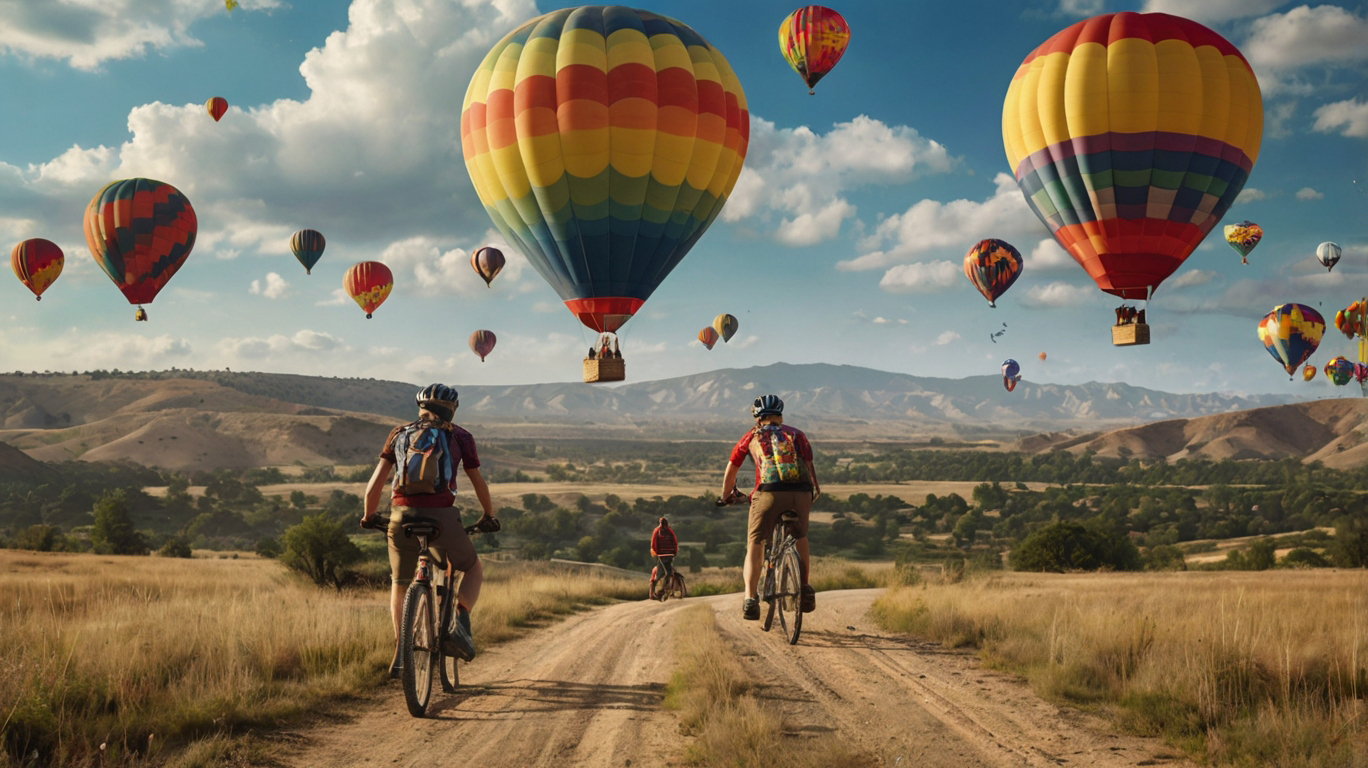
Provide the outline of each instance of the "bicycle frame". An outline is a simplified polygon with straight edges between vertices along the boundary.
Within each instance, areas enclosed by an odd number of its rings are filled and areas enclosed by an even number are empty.
[[[801,628],[801,559],[798,553],[793,528],[798,516],[790,510],[782,514],[765,546],[760,599],[768,605],[761,629],[769,632],[777,611],[780,621],[780,625],[790,644],[796,644]]]

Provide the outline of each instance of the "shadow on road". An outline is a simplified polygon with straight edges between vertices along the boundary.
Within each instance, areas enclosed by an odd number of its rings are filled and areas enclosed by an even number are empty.
[[[537,680],[511,680],[460,689],[459,693],[439,699],[429,711],[429,716],[449,720],[483,720],[522,716],[527,713],[617,709],[640,711],[656,711],[662,707],[664,696],[664,685],[659,683],[639,685],[619,685]],[[473,707],[458,712],[450,712],[469,702]]]

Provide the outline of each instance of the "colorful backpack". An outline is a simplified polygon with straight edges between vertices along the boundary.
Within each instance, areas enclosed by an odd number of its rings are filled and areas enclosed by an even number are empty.
[[[760,465],[760,485],[762,489],[771,484],[784,484],[808,482],[806,464],[799,455],[791,433],[778,425],[763,425],[755,428],[754,439],[759,442],[762,458]]]
[[[449,425],[424,421],[418,421],[403,427],[396,436],[394,443],[396,474],[393,489],[394,494],[407,496],[438,493],[449,489],[453,474],[453,466],[449,441]]]

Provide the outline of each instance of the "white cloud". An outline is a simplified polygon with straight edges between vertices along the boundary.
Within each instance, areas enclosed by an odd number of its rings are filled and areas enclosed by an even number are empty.
[[[346,294],[345,290],[339,288],[333,290],[328,299],[315,302],[315,306],[334,306],[345,305],[353,300]]]
[[[469,297],[487,295],[490,289],[471,267],[469,251],[460,247],[443,250],[444,243],[441,239],[425,236],[414,236],[392,243],[383,250],[379,258],[395,273],[396,290],[415,293],[424,297],[440,297],[454,294]],[[528,263],[521,253],[498,240],[490,243],[505,255],[505,266],[495,279],[501,288],[517,283]],[[490,231],[485,240],[495,235]]]
[[[1316,91],[1316,86],[1300,77],[1297,71],[1311,68],[1330,69],[1352,65],[1368,59],[1368,19],[1336,5],[1321,5],[1314,7],[1302,5],[1281,14],[1272,14],[1252,21],[1249,38],[1239,47],[1258,75],[1261,89],[1266,96],[1281,93],[1310,93]]]
[[[827,134],[818,134],[806,126],[778,130],[772,122],[752,115],[750,139],[745,167],[721,215],[724,220],[733,222],[754,216],[780,215],[780,220],[773,234],[783,243],[801,246],[810,245],[837,237],[843,221],[854,216],[857,209],[842,196],[844,192],[863,185],[901,183],[928,173],[948,172],[954,163],[943,145],[925,138],[909,126],[891,126],[863,115],[836,125]]]
[[[952,331],[945,331],[938,336],[934,343],[936,346],[945,346],[961,339],[963,337],[958,332]]]
[[[1024,257],[1023,271],[1035,272],[1040,271],[1058,271],[1070,269],[1077,267],[1077,263],[1069,253],[1052,238],[1040,240],[1034,249]]]
[[[1295,195],[1296,199],[1304,201],[1318,200],[1324,198],[1324,194],[1310,187],[1304,187],[1296,192]]]
[[[1096,299],[1097,290],[1091,286],[1082,286],[1061,282],[1053,282],[1045,286],[1038,285],[1032,286],[1021,300],[1023,306],[1042,308],[1072,307],[1093,303]]]
[[[1281,139],[1291,136],[1293,131],[1290,125],[1292,119],[1295,115],[1298,105],[1298,101],[1293,99],[1276,104],[1266,109],[1264,119],[1264,134],[1269,138]]]
[[[1245,187],[1240,192],[1235,202],[1247,202],[1264,200],[1268,197],[1265,192],[1259,189],[1250,187]]]
[[[1180,16],[1204,23],[1217,22],[1264,14],[1285,3],[1288,0],[1146,0],[1142,12],[1147,13],[1161,12]]]
[[[880,286],[889,292],[898,293],[931,293],[938,292],[954,285],[960,280],[964,279],[961,265],[948,261],[935,261],[899,265],[888,269],[880,281]]]
[[[249,290],[252,295],[260,295],[270,299],[279,299],[290,295],[290,284],[277,273],[269,272],[264,280],[252,280]]]
[[[881,325],[887,324],[891,321],[881,316],[879,316],[872,319],[871,323]]]
[[[1318,132],[1332,132],[1342,127],[1341,134],[1347,137],[1368,138],[1368,100],[1361,102],[1356,98],[1327,104],[1315,109],[1314,116],[1316,120],[1312,128]]]
[[[1018,235],[1040,233],[1042,225],[1026,204],[1013,178],[1008,173],[998,173],[994,179],[995,193],[983,202],[960,199],[945,203],[925,198],[902,213],[891,215],[879,223],[872,234],[861,242],[862,256],[836,264],[839,270],[873,269],[911,260],[918,255],[932,250],[952,248],[957,251],[966,251],[971,245],[987,236],[1008,239]]]
[[[104,61],[144,56],[149,49],[158,50],[203,45],[188,30],[196,21],[227,11],[221,3],[179,0],[51,0],[0,0],[0,50],[26,58],[66,60],[74,69],[96,70]],[[239,8],[243,11],[280,7],[277,0],[241,0]]]
[[[1191,269],[1180,274],[1170,282],[1168,284],[1170,288],[1176,289],[1197,286],[1208,283],[1216,277],[1215,271],[1196,269]]]
[[[192,344],[186,339],[165,334],[157,336],[143,336],[133,332],[92,331],[74,328],[55,336],[49,335],[44,328],[10,328],[10,332],[0,339],[0,358],[8,361],[7,366],[33,369],[39,365],[46,369],[51,363],[32,363],[27,361],[60,361],[62,370],[78,369],[83,371],[98,369],[145,370],[182,365],[193,353]]]
[[[344,348],[341,340],[331,334],[304,329],[290,336],[278,334],[265,338],[254,337],[234,338],[224,338],[219,343],[220,352],[236,359],[258,361],[268,358],[308,353],[327,352]]]
[[[1105,0],[1060,0],[1058,13],[1069,16],[1090,17],[1103,13],[1105,9]]]

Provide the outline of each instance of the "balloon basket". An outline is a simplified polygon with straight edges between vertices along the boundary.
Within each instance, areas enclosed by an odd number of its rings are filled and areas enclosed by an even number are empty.
[[[617,358],[583,358],[583,382],[588,383],[609,382],[625,380],[625,361],[618,356]]]
[[[1145,345],[1150,344],[1150,330],[1148,324],[1140,323],[1130,323],[1122,325],[1115,325],[1111,327],[1113,345],[1118,346]]]

